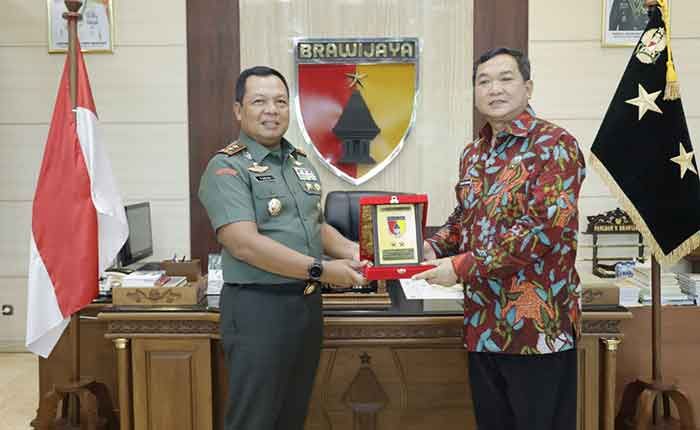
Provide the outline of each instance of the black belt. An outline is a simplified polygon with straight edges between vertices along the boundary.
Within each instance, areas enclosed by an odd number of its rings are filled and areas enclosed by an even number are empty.
[[[224,286],[231,287],[261,290],[276,294],[282,294],[301,295],[308,296],[320,290],[320,284],[315,281],[300,281],[298,282],[275,284],[254,284],[224,283]]]

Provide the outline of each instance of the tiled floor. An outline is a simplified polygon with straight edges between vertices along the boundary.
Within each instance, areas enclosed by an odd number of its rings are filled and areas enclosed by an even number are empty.
[[[26,430],[31,428],[29,422],[34,418],[38,404],[38,359],[35,355],[27,353],[0,353],[0,430]]]

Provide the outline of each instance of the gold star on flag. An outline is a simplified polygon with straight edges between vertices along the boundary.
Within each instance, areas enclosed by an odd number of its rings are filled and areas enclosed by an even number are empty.
[[[681,179],[683,178],[687,170],[689,170],[697,175],[697,172],[692,162],[694,154],[694,151],[686,152],[682,144],[683,143],[679,143],[679,155],[669,160],[679,165],[681,170],[680,175]]]
[[[651,94],[646,91],[641,84],[638,84],[638,97],[631,99],[625,101],[626,103],[634,105],[639,108],[638,115],[638,120],[641,120],[645,113],[649,110],[662,114],[661,109],[657,106],[655,102],[656,98],[660,95],[661,91],[660,90],[652,93]]]
[[[350,89],[356,85],[358,85],[364,88],[364,86],[361,80],[367,77],[367,74],[363,74],[356,72],[354,73],[345,73],[345,76],[352,80],[351,81],[349,85]]]

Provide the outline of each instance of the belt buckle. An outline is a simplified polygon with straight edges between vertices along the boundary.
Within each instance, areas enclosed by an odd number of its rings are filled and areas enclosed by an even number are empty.
[[[308,282],[303,292],[304,296],[307,296],[313,294],[316,290],[316,284],[311,282]]]

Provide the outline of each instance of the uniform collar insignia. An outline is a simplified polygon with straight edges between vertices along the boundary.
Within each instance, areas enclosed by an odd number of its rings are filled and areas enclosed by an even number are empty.
[[[272,153],[269,149],[245,134],[242,130],[239,135],[239,140],[245,144],[254,161],[258,163],[262,163],[266,157]],[[280,144],[281,151],[281,155],[283,159],[289,154],[295,152],[295,148],[283,137]]]

